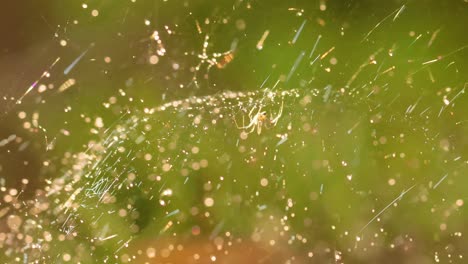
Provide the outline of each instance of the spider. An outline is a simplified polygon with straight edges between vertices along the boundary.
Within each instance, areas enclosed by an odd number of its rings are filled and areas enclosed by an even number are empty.
[[[238,125],[236,120],[234,118],[234,121],[238,129],[250,129],[248,132],[249,134],[256,130],[257,130],[257,134],[259,134],[260,136],[263,126],[268,129],[268,128],[276,126],[277,123],[282,114],[283,108],[283,103],[282,101],[280,109],[277,115],[273,118],[272,116],[268,117],[266,111],[262,111],[262,106],[256,106],[256,105],[250,110],[248,115],[250,120],[248,125],[240,126]]]
[[[193,78],[194,84],[198,87],[197,77],[197,73],[199,72],[201,66],[206,63],[208,65],[206,69],[206,73],[208,73],[211,67],[215,66],[219,69],[225,68],[227,64],[231,62],[234,58],[234,50],[238,42],[234,41],[230,50],[222,53],[214,53],[209,56],[208,57],[207,50],[209,43],[209,35],[206,35],[204,40],[203,45],[202,53],[197,55],[201,62],[195,67],[195,73]]]

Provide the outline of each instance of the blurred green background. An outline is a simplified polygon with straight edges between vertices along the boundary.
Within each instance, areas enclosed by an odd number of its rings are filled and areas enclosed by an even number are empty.
[[[5,3],[2,19],[1,69],[0,180],[2,198],[0,212],[0,259],[7,263],[129,263],[240,263],[463,263],[467,252],[465,246],[466,153],[467,145],[466,101],[468,36],[464,27],[468,21],[468,2],[464,1],[138,1],[38,2]],[[260,50],[262,35],[266,36]]]

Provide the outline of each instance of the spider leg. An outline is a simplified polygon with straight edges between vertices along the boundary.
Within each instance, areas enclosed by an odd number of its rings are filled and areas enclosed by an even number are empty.
[[[193,76],[192,80],[196,87],[199,88],[198,81],[198,73],[202,64],[203,64],[203,59],[195,68],[194,76]]]
[[[257,127],[258,130],[258,124],[255,125],[254,124],[249,132],[249,134],[253,132]]]
[[[207,33],[205,36],[205,40],[204,40],[202,52],[203,52],[203,56],[207,57],[205,56],[208,56],[206,54],[207,48],[209,44],[209,36]]]
[[[258,122],[257,127],[257,134],[260,135],[261,133],[263,122]]]
[[[255,119],[251,119],[250,123],[248,125],[240,126],[237,124],[237,122],[235,118],[233,118],[237,128],[240,129],[248,129],[252,127],[255,128],[256,123]],[[244,116],[243,119],[244,121]]]
[[[252,119],[252,114],[257,107],[258,106],[254,105],[251,110],[250,110],[248,115],[250,116],[248,117]],[[259,112],[260,114],[261,109],[260,107],[257,114],[257,116]]]
[[[282,116],[283,106],[284,101],[282,101],[280,109],[276,117],[269,122],[274,126],[275,124],[276,126],[276,124],[281,116]]]
[[[243,119],[243,126],[239,126],[237,122],[235,117],[233,117],[233,119],[237,128],[240,129],[244,129],[245,128],[244,123],[244,116]]]
[[[208,59],[207,64],[208,64],[206,68],[206,71],[203,71],[203,74],[202,79],[207,82],[208,87],[210,87],[209,74],[210,69],[212,66],[211,62]]]

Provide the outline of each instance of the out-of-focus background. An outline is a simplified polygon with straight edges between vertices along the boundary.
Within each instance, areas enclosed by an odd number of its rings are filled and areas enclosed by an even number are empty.
[[[96,1],[7,2],[2,4],[0,56],[0,261],[7,263],[409,263],[464,263],[466,256],[466,220],[467,112],[468,37],[465,26],[468,22],[467,1],[208,1]]]

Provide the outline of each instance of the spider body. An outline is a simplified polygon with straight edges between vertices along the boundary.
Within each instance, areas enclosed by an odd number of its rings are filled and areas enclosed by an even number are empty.
[[[283,108],[283,103],[282,101],[281,106],[279,111],[275,117],[272,116],[268,117],[267,112],[263,110],[262,106],[255,106],[249,111],[248,116],[250,121],[248,125],[239,126],[234,118],[234,120],[238,129],[248,130],[249,134],[257,130],[257,134],[261,134],[263,127],[268,128],[276,126],[277,123],[282,114]]]
[[[209,43],[209,35],[205,35],[205,39],[203,44],[202,53],[197,55],[200,60],[199,64],[195,66],[195,73],[193,79],[194,83],[198,88],[197,74],[200,70],[203,64],[207,64],[206,71],[207,75],[209,73],[210,69],[214,66],[219,69],[224,69],[234,58],[235,45],[228,51],[220,53],[213,53],[210,55],[208,55],[207,51]]]

